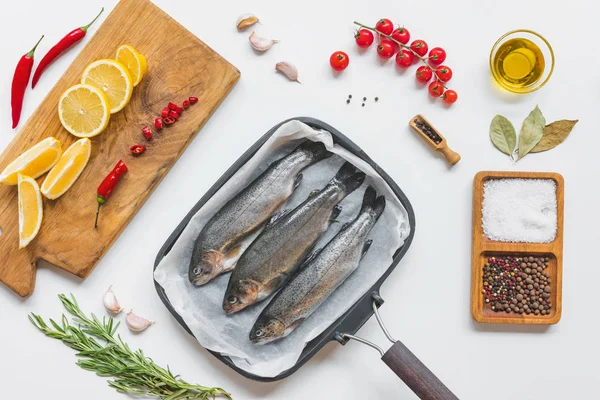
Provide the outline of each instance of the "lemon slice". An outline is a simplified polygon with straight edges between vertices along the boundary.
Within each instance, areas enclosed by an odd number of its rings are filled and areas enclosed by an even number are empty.
[[[80,137],[92,137],[97,135],[105,130],[110,119],[110,106],[106,95],[100,90],[93,86],[80,84],[67,89],[60,98],[58,108],[59,117],[62,124],[65,129],[75,136]]]
[[[43,140],[23,153],[6,167],[0,174],[0,183],[6,185],[17,185],[18,181],[18,174],[23,174],[31,177],[35,179],[48,171],[57,163],[61,156],[62,152],[61,143],[52,136]]]
[[[42,199],[39,187],[34,178],[24,175],[18,174],[18,201],[19,223],[19,247],[24,248],[33,240],[38,233],[42,222],[43,214],[43,210]]]
[[[147,63],[145,57],[139,53],[132,47],[128,45],[121,45],[117,50],[116,56],[116,60],[120,62],[127,67],[131,75],[133,82],[134,87],[138,85],[141,81],[147,69]]]
[[[84,138],[77,141],[66,150],[58,162],[47,175],[41,187],[41,192],[47,199],[55,200],[64,194],[76,181],[88,163],[91,153],[91,143],[88,138]]]
[[[82,77],[81,83],[90,85],[96,87],[106,94],[110,107],[111,115],[123,109],[129,103],[133,90],[133,81],[130,73],[126,66],[116,60],[106,59],[102,59],[94,62],[87,66]]]

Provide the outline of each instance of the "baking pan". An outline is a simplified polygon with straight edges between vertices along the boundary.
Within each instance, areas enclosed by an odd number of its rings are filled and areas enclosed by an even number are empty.
[[[230,358],[208,349],[211,354],[243,376],[256,381],[269,382],[280,380],[294,373],[325,345],[333,339],[344,345],[352,338],[375,348],[381,353],[383,361],[423,399],[453,399],[457,398],[400,342],[391,338],[376,310],[384,303],[379,293],[380,287],[408,250],[414,237],[416,225],[414,211],[407,197],[393,180],[364,151],[336,129],[321,121],[307,117],[298,117],[281,122],[272,128],[245,152],[224,174],[197,203],[180,223],[166,241],[158,253],[155,261],[154,270],[169,252],[190,220],[197,212],[258,150],[280,126],[292,120],[297,120],[317,129],[322,129],[331,133],[334,143],[346,149],[369,164],[386,182],[405,208],[409,217],[410,233],[403,244],[394,254],[392,262],[381,278],[354,304],[337,320],[315,338],[308,343],[294,366],[274,377],[261,377],[245,371],[237,367]],[[386,353],[377,346],[354,335],[374,313],[387,336],[394,345]],[[190,335],[194,336],[181,316],[175,311],[161,286],[155,281],[157,293],[169,311]]]

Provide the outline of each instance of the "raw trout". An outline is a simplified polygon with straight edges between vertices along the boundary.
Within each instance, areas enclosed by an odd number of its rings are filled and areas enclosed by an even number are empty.
[[[371,245],[371,241],[367,240],[367,236],[385,208],[385,200],[383,196],[377,197],[374,189],[370,185],[365,192],[362,208],[355,220],[345,225],[327,245],[315,255],[310,257],[304,262],[299,271],[273,299],[267,307],[261,313],[251,331],[249,337],[252,342],[258,344],[264,344],[287,336],[317,309],[359,265],[360,261]]]
[[[311,193],[308,199],[293,210],[276,215],[265,229],[248,248],[241,257],[231,277],[223,301],[223,308],[228,314],[239,311],[252,304],[264,300],[287,282],[289,278],[312,248],[321,235],[326,231],[330,224],[341,213],[340,201],[364,182],[365,175],[349,163],[345,163],[335,176],[322,190]]]
[[[204,285],[215,277],[234,268],[236,258],[246,237],[264,224],[286,202],[300,182],[302,177],[300,173],[303,169],[332,155],[320,142],[305,141],[288,155],[272,163],[267,170],[226,203],[206,224],[196,239],[189,267],[189,281],[196,286]]]

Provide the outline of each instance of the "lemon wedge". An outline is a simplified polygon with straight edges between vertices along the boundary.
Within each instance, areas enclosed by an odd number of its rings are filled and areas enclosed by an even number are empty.
[[[91,153],[91,142],[88,138],[84,138],[77,141],[66,150],[58,162],[50,171],[46,177],[41,187],[41,192],[47,199],[55,200],[64,194],[73,185],[85,168],[89,160]]]
[[[80,137],[93,137],[103,132],[106,128],[110,119],[110,106],[106,95],[100,90],[93,86],[80,84],[71,87],[64,92],[59,101],[58,110],[60,121],[65,129],[75,136]]]
[[[18,201],[19,223],[19,247],[24,248],[33,240],[38,233],[42,222],[43,214],[43,207],[40,189],[34,178],[25,175],[18,174]]]
[[[127,67],[118,61],[109,59],[102,59],[94,62],[87,66],[83,74],[81,82],[83,84],[94,86],[106,94],[110,107],[110,113],[113,114],[123,109],[130,101],[133,90],[133,80]]]
[[[18,173],[29,176],[34,179],[42,175],[48,171],[57,163],[61,156],[62,152],[61,143],[52,136],[43,140],[23,153],[6,167],[0,174],[0,183],[4,185],[17,185],[18,181]]]
[[[121,45],[117,50],[116,56],[116,60],[126,66],[130,73],[132,78],[134,87],[138,85],[141,81],[147,69],[147,63],[145,57],[136,51],[132,46],[126,45]]]

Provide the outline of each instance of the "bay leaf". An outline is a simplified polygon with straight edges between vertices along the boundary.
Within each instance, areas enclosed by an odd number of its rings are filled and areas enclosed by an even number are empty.
[[[519,135],[518,160],[522,159],[526,155],[542,140],[545,123],[545,118],[537,105],[534,110],[530,112],[530,113],[524,121]]]
[[[493,119],[490,125],[490,138],[495,147],[502,152],[512,156],[513,153],[516,146],[516,132],[513,125],[508,119],[501,115],[496,115]]]
[[[540,141],[531,151],[533,153],[541,152],[549,150],[559,145],[568,137],[578,120],[559,120],[545,126],[542,139]]]

